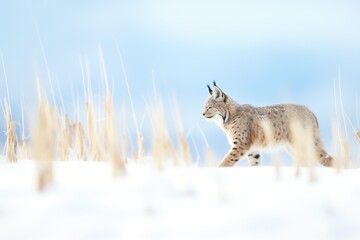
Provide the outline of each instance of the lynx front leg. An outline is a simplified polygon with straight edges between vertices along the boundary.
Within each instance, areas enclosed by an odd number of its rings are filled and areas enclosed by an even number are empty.
[[[261,156],[259,152],[255,151],[256,152],[252,152],[247,156],[248,160],[249,166],[260,166],[261,164]]]
[[[245,155],[248,150],[249,149],[242,146],[236,146],[231,149],[221,162],[219,166],[220,167],[230,167],[234,165]]]

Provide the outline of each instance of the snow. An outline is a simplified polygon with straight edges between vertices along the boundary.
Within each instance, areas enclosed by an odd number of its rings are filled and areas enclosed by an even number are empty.
[[[273,167],[200,168],[169,167],[162,172],[157,172],[152,164],[127,164],[126,176],[113,178],[110,163],[73,161],[65,162],[54,162],[54,184],[41,194],[36,189],[36,163],[32,161],[20,161],[16,165],[0,160],[0,239],[162,239],[302,239],[360,239],[360,169],[343,170],[337,175],[334,169],[320,167],[316,169],[316,182],[309,182],[308,169],[302,169],[300,178],[295,178],[293,167],[282,167],[278,179]]]

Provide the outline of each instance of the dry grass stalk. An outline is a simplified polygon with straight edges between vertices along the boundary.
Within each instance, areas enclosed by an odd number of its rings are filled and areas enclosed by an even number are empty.
[[[262,125],[264,131],[264,135],[266,140],[266,142],[272,142],[272,141],[274,134],[273,132],[269,121],[265,121]],[[281,160],[280,159],[276,154],[273,161],[273,164],[275,173],[275,177],[277,180],[280,179]],[[297,163],[297,161],[295,158],[295,165],[296,173],[298,174],[300,173],[300,169]]]
[[[6,136],[6,144],[5,155],[7,160],[13,163],[17,162],[17,147],[18,143],[17,139],[15,123],[13,122],[10,107],[5,98],[4,104],[5,102],[6,118],[6,123],[7,127]]]
[[[158,171],[162,171],[166,164],[169,152],[172,158],[174,158],[174,147],[169,137],[167,129],[162,105],[158,102],[157,106],[153,107],[154,111],[152,112],[152,116],[153,125],[152,123],[153,131],[153,138],[152,142],[153,146],[152,147],[154,159],[155,166]]]
[[[40,102],[39,115],[39,124],[36,128],[31,131],[32,138],[31,148],[33,157],[38,163],[38,184],[37,186],[39,191],[43,191],[49,185],[53,182],[53,169],[52,162],[56,155],[55,150],[55,141],[54,136],[55,132],[54,123],[54,116],[52,113],[48,102]]]
[[[290,123],[290,126],[294,144],[294,149],[292,149],[295,160],[297,163],[297,168],[299,168],[295,170],[295,175],[299,177],[300,171],[300,166],[304,165],[308,167],[309,173],[309,181],[312,182],[316,181],[315,167],[318,159],[316,153],[313,133],[309,129],[305,127],[299,122],[294,121]]]
[[[125,166],[124,162],[121,158],[120,152],[113,148],[111,149],[110,150],[111,161],[112,167],[112,171],[113,177],[122,176],[125,174]]]
[[[21,101],[22,119],[22,134],[20,148],[20,158],[24,160],[26,160],[30,159],[30,155],[29,150],[27,146],[25,135],[25,127],[24,112],[23,101]]]
[[[58,136],[58,141],[60,153],[61,160],[64,161],[69,159],[69,143],[68,143],[65,131],[61,131]]]
[[[273,163],[275,172],[275,178],[276,180],[280,180],[281,176],[281,160],[279,156],[275,156],[273,159]]]
[[[337,157],[338,156],[335,156],[333,157],[334,161],[334,168],[336,169],[336,173],[339,174],[340,174],[341,170],[341,163]]]
[[[204,166],[207,167],[217,167],[217,163],[216,163],[213,151],[208,147],[207,149],[206,147],[205,153],[205,157]]]
[[[176,166],[180,165],[179,164],[178,154],[172,141],[169,137],[166,142],[166,149],[167,149],[171,160],[173,165]]]
[[[309,174],[309,181],[311,182],[315,182],[316,180],[316,169],[315,167],[318,161],[317,155],[316,152],[314,139],[313,132],[308,129],[305,129],[305,131],[303,131],[303,135],[305,148],[305,152],[306,164],[308,168]]]
[[[99,161],[101,159],[98,145],[98,139],[96,131],[95,119],[94,114],[94,110],[92,102],[90,102],[90,101],[86,103],[87,119],[87,135],[89,143],[90,159],[95,161]]]
[[[180,151],[180,159],[185,162],[186,165],[189,166],[191,165],[191,159],[190,148],[188,143],[186,140],[184,132],[180,131],[179,131],[177,135],[178,136]]]
[[[127,163],[127,138],[125,134],[123,134],[121,138],[121,152],[120,150],[121,155],[122,156],[120,156],[124,163]]]
[[[262,124],[262,126],[264,130],[264,136],[267,142],[271,144],[275,144],[274,139],[275,134],[273,132],[269,121],[264,121]],[[273,164],[275,173],[275,179],[278,180],[280,179],[281,161],[280,157],[276,154],[272,156],[273,160]],[[294,159],[295,163],[295,172],[298,177],[300,174],[300,164],[298,161],[298,159]]]
[[[52,112],[53,118],[53,123],[54,129],[57,135],[60,135],[61,129],[61,119],[58,108],[56,107],[58,106],[54,106],[54,108]]]
[[[30,159],[30,155],[29,150],[27,146],[25,138],[22,138],[21,142],[20,151],[20,158],[24,160],[26,160]]]
[[[61,119],[59,111],[56,105],[54,108],[52,112],[53,121],[53,125],[55,133],[57,136],[58,140],[57,142],[58,146],[56,149],[60,152],[60,156],[61,160],[65,160],[66,157],[63,155],[66,155],[66,149],[64,149],[65,141],[61,125]],[[58,155],[59,153],[55,154]]]
[[[355,164],[352,159],[350,155],[349,146],[347,140],[343,140],[341,143],[341,154],[342,164],[345,169],[354,168],[355,168]]]
[[[166,134],[163,123],[163,121],[162,117],[158,116],[155,115],[153,131],[152,150],[154,159],[155,167],[158,171],[162,171],[164,167],[164,164],[166,160],[166,138],[165,134]]]
[[[129,82],[128,80],[126,71],[122,56],[119,48],[117,46],[117,51],[119,56],[122,70],[125,82],[128,95],[130,101],[130,105],[133,119],[137,134],[137,144],[138,142],[137,155],[134,159],[138,160],[142,160],[144,156],[144,142],[142,133],[141,133],[136,114],[132,96],[130,89]],[[135,152],[135,150],[134,149],[132,152],[133,156]]]
[[[74,138],[73,140],[74,134],[74,124],[72,124],[68,115],[66,113],[65,118],[65,130],[68,143],[70,148],[73,148],[74,146]]]
[[[340,153],[341,151],[339,146],[340,144],[339,138],[340,140],[340,137],[341,139],[339,130],[336,124],[331,124],[333,125],[332,130],[332,144],[334,151],[333,157],[334,161],[334,168],[336,169],[336,173],[339,174],[341,170],[341,163],[339,159],[340,159]]]
[[[103,146],[106,148],[105,151],[108,156],[111,160],[113,172],[113,177],[117,176],[122,175],[125,173],[125,162],[122,158],[121,160],[121,156],[117,148],[117,144],[116,129],[114,116],[113,109],[112,101],[109,92],[106,96],[105,104],[105,108],[107,116],[107,127],[105,132],[106,142],[107,146]]]
[[[127,146],[128,142],[126,134],[126,128],[127,130],[126,124],[126,120],[125,116],[126,116],[125,106],[123,106],[122,109],[122,117],[121,126],[122,130],[121,141],[121,148],[120,154],[121,152],[121,159],[125,162],[123,163],[127,163]]]
[[[191,164],[191,157],[189,145],[186,140],[185,135],[183,128],[182,120],[179,107],[176,101],[177,100],[174,101],[175,117],[176,129],[178,130],[177,135],[179,143],[179,147],[180,157],[181,161],[182,161],[188,166],[192,165]]]
[[[139,161],[142,161],[143,158],[145,153],[144,144],[144,140],[143,135],[139,129],[139,131],[137,136],[138,144],[138,151],[136,159]]]
[[[357,131],[356,133],[356,137],[360,145],[360,131]],[[359,153],[356,165],[359,166],[360,159],[360,155]]]
[[[65,116],[65,127],[63,128],[60,127],[59,131],[58,129],[58,134],[59,148],[61,156],[61,160],[68,160],[69,158],[69,152],[72,147],[73,149],[74,143],[73,139],[74,131],[73,126],[71,123],[69,118],[67,114]]]
[[[303,163],[302,163],[306,156],[305,156],[304,152],[305,148],[304,143],[305,142],[300,139],[303,137],[303,133],[301,129],[301,126],[299,122],[291,122],[290,125],[291,133],[293,138],[294,144],[293,142],[294,148],[291,154],[292,154],[293,159],[295,162],[295,176],[298,177],[300,176],[301,170]]]
[[[131,158],[135,160],[137,163],[138,158],[137,160],[138,157],[138,155],[136,151],[136,150],[132,144],[130,144],[131,148],[130,153]]]
[[[78,161],[79,160],[83,160],[84,162],[87,158],[86,146],[85,139],[85,135],[82,127],[79,121],[77,121],[74,123],[75,139],[75,149]]]
[[[337,125],[338,124],[333,124],[333,145],[335,152],[335,160],[334,162],[337,173],[340,173],[341,169],[344,168],[354,168],[355,164],[352,159],[350,155],[348,141],[344,138],[342,136]]]
[[[15,125],[13,121],[12,121],[8,124],[8,128],[6,134],[6,154],[5,152],[6,158],[7,160],[13,163],[17,162],[17,141],[16,130]]]

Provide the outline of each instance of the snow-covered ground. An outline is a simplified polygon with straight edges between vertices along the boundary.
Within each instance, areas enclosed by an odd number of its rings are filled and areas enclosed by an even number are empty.
[[[222,169],[214,168],[170,168],[160,173],[155,171],[151,164],[128,164],[125,177],[113,178],[110,164],[104,163],[71,161],[54,163],[54,184],[44,192],[40,193],[36,191],[36,181],[37,169],[34,161],[20,161],[16,164],[8,164],[3,159],[0,163],[0,239],[62,239],[178,239],[297,239],[301,240],[316,239],[360,239],[360,170],[342,170],[338,176],[333,169],[320,167],[316,169],[317,182],[309,183],[307,169],[302,169],[301,178],[295,178],[293,167],[281,167],[280,178],[276,178],[275,170],[272,166],[255,168],[243,167]]]

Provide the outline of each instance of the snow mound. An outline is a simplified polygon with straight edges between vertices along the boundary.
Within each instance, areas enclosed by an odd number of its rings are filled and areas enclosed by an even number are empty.
[[[103,239],[294,239],[360,239],[360,170],[343,170],[338,176],[333,169],[320,167],[316,169],[317,182],[309,183],[307,169],[303,169],[299,178],[294,178],[294,168],[283,166],[280,170],[280,178],[276,180],[274,168],[270,167],[248,168],[170,168],[160,173],[155,171],[151,164],[128,164],[125,177],[112,178],[111,164],[94,162],[54,162],[54,184],[43,193],[36,192],[36,164],[32,161],[20,161],[16,164],[9,164],[2,161],[0,165],[0,239]]]

